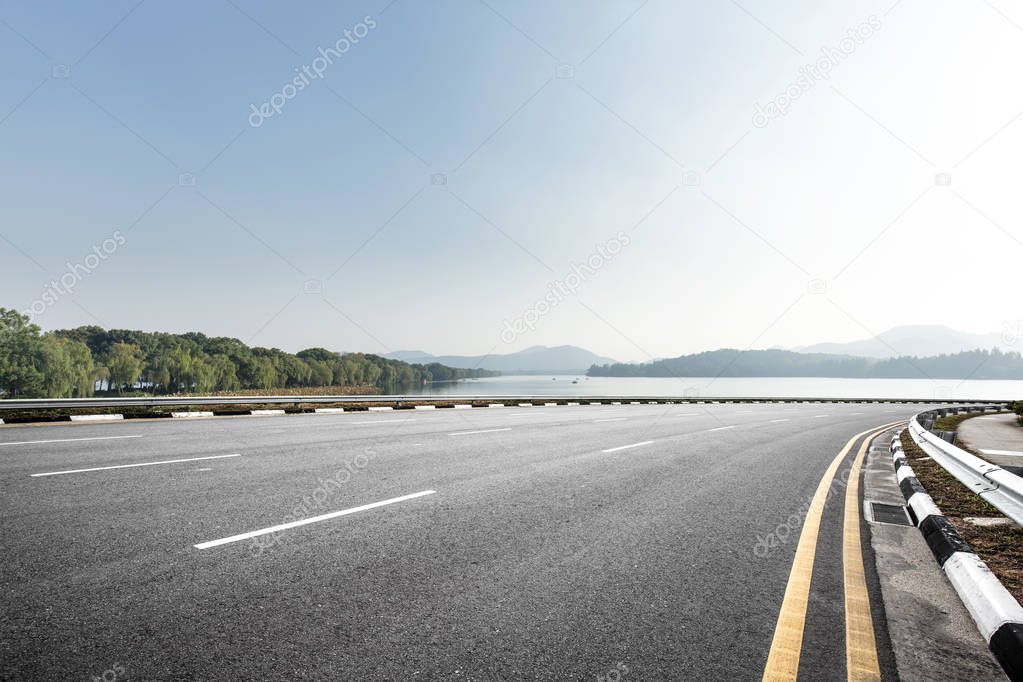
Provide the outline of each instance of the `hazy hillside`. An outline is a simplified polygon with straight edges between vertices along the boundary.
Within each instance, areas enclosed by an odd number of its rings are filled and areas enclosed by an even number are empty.
[[[886,358],[909,355],[916,356],[928,356],[957,353],[970,350],[999,348],[1004,351],[1013,350],[1004,343],[1000,334],[974,334],[958,331],[945,326],[935,325],[915,325],[895,327],[872,338],[844,343],[821,343],[793,349],[803,353],[822,353],[877,358]]]
[[[865,358],[817,353],[809,354],[778,350],[748,350],[722,349],[642,364],[616,364],[591,367],[586,374],[593,376],[652,377],[802,377],[865,378],[983,379],[1023,379],[1023,357],[1017,352],[1004,353],[997,349],[989,351],[969,351],[955,354],[924,357],[907,356],[887,359]]]

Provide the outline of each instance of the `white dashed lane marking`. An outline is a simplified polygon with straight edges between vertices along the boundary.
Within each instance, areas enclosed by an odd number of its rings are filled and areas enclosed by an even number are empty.
[[[227,455],[210,456],[180,459],[118,465],[51,472],[31,474],[32,477],[40,477],[89,472],[119,469],[150,466],[216,459],[239,457],[241,454],[231,454]]]
[[[30,441],[10,442],[6,442],[0,443],[0,446],[29,445],[34,444],[45,444],[69,442],[96,441],[105,440],[126,439],[141,438],[141,435],[123,435],[119,436],[91,437],[78,438],[58,439]]]
[[[652,440],[621,446],[605,449],[600,452],[605,453],[610,453],[628,449],[630,449],[650,444],[656,441]]]
[[[452,436],[458,436],[480,434],[498,432],[504,431],[508,431],[512,430],[511,427],[507,427],[503,428],[500,428],[460,432],[453,432],[448,435]]]
[[[420,497],[435,494],[435,490],[428,490],[364,505],[279,525],[194,545],[198,549],[205,549],[231,543],[285,530],[331,519]]]

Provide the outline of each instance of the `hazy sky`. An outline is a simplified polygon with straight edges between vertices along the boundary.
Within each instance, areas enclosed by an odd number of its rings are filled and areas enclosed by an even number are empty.
[[[1023,115],[1023,9],[1006,0],[887,0],[880,2],[606,0],[275,3],[244,0],[175,3],[133,0],[84,3],[5,2],[0,7],[0,306],[30,310],[44,330],[85,324],[170,331],[199,330],[293,351],[310,346],[377,352],[413,348],[439,353],[505,353],[536,344],[576,344],[623,361],[715,348],[785,346],[861,338],[900,324],[941,323],[972,332],[998,332],[1021,317]],[[784,113],[768,105],[789,90]]]

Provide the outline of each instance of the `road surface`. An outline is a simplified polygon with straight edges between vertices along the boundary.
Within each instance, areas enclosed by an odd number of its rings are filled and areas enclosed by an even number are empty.
[[[914,405],[828,404],[596,405],[244,417],[0,428],[0,484],[3,490],[2,667],[4,679],[302,679],[598,679],[759,679],[768,660],[806,509],[830,463],[854,435],[908,417],[923,408]],[[842,559],[844,494],[830,495],[823,513],[799,665],[800,679],[845,679],[846,656]],[[891,657],[881,617],[875,637],[883,676],[891,677]],[[858,441],[839,468],[839,479],[860,446]],[[868,587],[877,599],[867,556]]]

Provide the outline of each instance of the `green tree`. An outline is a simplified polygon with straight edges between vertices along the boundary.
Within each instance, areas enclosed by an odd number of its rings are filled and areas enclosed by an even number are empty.
[[[21,314],[16,311],[0,308],[0,388],[9,397],[29,397],[41,391],[44,379],[42,370],[43,350],[39,327],[31,323],[28,317]]]
[[[166,393],[170,391],[171,376],[169,362],[169,353],[163,349],[159,349],[147,359],[142,377],[144,381],[150,384],[154,393],[159,392]]]
[[[100,382],[101,388],[105,387],[105,390],[110,390],[110,378],[109,369],[103,365],[97,365],[95,371],[96,380]]]
[[[194,383],[193,390],[199,393],[208,393],[213,391],[217,386],[217,377],[216,368],[204,358],[193,358],[192,370],[194,378]]]
[[[98,369],[91,351],[85,343],[68,339],[63,339],[70,358],[73,374],[71,398],[90,397],[94,395],[96,382],[98,378]]]
[[[71,397],[72,392],[76,377],[71,358],[64,340],[50,334],[42,336],[41,351],[42,393],[45,397],[62,398]]]
[[[96,367],[90,350],[84,343],[61,336],[49,333],[42,337],[42,351],[43,394],[47,397],[89,397],[93,395],[97,373]]]
[[[311,374],[309,385],[321,387],[331,385],[333,381],[334,373],[329,363],[320,360],[310,359],[305,361],[310,368]]]
[[[143,359],[141,351],[137,345],[118,342],[113,344],[105,363],[108,370],[111,383],[120,393],[124,387],[132,387],[140,379],[143,367]]]
[[[195,383],[196,377],[193,357],[186,349],[179,345],[172,348],[167,355],[167,360],[170,377],[169,388],[170,392],[190,391]]]
[[[255,363],[256,367],[256,374],[255,378],[256,384],[254,387],[266,390],[276,386],[277,378],[277,372],[272,361],[267,357],[261,357],[256,359]]]
[[[212,357],[210,363],[214,373],[215,383],[215,389],[222,391],[232,391],[240,388],[240,384],[235,365],[227,355],[223,354],[217,354]]]

